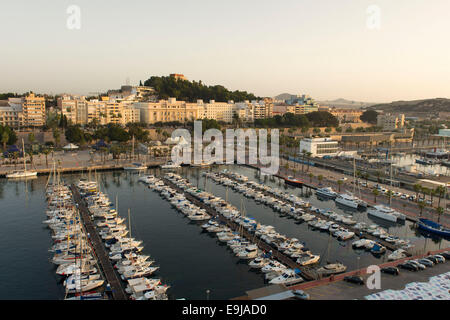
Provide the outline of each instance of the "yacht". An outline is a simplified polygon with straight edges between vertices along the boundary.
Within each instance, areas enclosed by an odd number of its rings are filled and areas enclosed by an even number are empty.
[[[316,263],[320,260],[320,255],[315,255],[307,253],[299,256],[296,262],[300,265],[303,266],[304,266]]]
[[[360,207],[366,207],[366,204],[361,200],[354,196],[350,194],[340,194],[335,198],[335,202],[342,205],[355,209],[357,209]]]
[[[302,282],[305,280],[299,275],[300,271],[301,270],[295,269],[296,270],[288,269],[281,275],[269,281],[270,284],[275,284],[294,285]]]
[[[25,178],[38,176],[36,171],[31,171],[27,170],[26,165],[26,156],[24,146],[24,140],[22,139],[23,152],[24,170],[22,171],[15,171],[12,173],[6,175],[6,178]]]
[[[398,222],[398,220],[404,221],[406,216],[398,212],[387,206],[381,205],[375,205],[374,207],[369,209],[368,211],[368,215],[374,216],[379,218],[393,222]]]
[[[142,171],[147,169],[147,166],[146,166],[141,163],[132,163],[131,165],[124,167],[124,170],[131,171]]]
[[[166,164],[160,165],[160,168],[163,169],[174,169],[181,168],[181,166],[172,162],[173,161],[168,161]]]
[[[287,178],[284,178],[285,182],[285,184],[291,185],[297,187],[303,187],[303,182],[297,179],[292,176],[288,176]]]
[[[330,187],[326,187],[324,188],[320,188],[316,190],[316,195],[319,196],[325,197],[329,198],[334,199],[338,196],[338,193],[334,192],[332,188]]]
[[[321,275],[326,276],[341,273],[346,271],[347,267],[344,265],[340,263],[335,263],[333,264],[329,264],[322,267],[317,270],[317,272]]]
[[[388,256],[388,261],[392,261],[402,259],[406,257],[407,257],[406,251],[402,249],[397,249],[399,250],[396,250],[390,254]]]

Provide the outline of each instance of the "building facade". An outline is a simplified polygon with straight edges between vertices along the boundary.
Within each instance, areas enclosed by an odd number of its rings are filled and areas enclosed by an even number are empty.
[[[46,123],[45,102],[45,98],[36,96],[34,93],[30,93],[26,96],[17,98],[9,98],[8,101],[0,106],[0,124],[9,126],[13,128],[28,127],[38,127],[42,126]]]
[[[377,117],[377,126],[381,127],[386,131],[391,131],[403,128],[405,124],[405,115],[403,114],[396,115],[390,114],[379,114]]]
[[[300,141],[300,148],[299,153],[302,154],[303,150],[310,152],[313,157],[336,156],[338,153],[339,149],[338,145],[338,141],[333,140],[329,138],[305,138]]]

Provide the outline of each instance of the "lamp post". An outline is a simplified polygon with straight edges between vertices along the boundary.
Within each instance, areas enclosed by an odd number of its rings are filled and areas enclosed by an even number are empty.
[[[210,300],[209,299],[210,290],[208,288],[206,291],[206,297],[207,295],[206,300]]]

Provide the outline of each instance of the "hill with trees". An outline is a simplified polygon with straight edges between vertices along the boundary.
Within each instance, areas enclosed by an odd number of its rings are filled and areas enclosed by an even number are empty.
[[[174,97],[178,100],[192,102],[196,102],[198,98],[205,101],[214,100],[220,102],[225,102],[231,100],[238,102],[248,100],[255,100],[261,98],[245,91],[231,91],[220,85],[208,86],[203,84],[201,80],[198,82],[172,78],[174,77],[164,77],[153,76],[145,81],[143,85],[153,87],[156,93],[160,99],[166,99],[170,97]]]
[[[376,110],[382,110],[386,112],[399,113],[422,112],[450,112],[450,99],[442,98],[436,98],[434,99],[415,100],[409,101],[396,101],[389,103],[372,105],[369,109]]]

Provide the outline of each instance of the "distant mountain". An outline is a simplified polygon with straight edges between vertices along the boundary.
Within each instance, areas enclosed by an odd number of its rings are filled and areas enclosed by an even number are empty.
[[[436,98],[434,99],[430,99],[407,101],[396,101],[389,103],[370,105],[370,109],[382,110],[386,112],[399,113],[407,113],[440,112],[450,112],[450,99],[442,98]]]
[[[297,96],[292,94],[287,93],[283,93],[274,97],[276,101],[277,100],[288,100],[292,98],[294,98]]]
[[[321,105],[332,107],[343,108],[353,108],[357,109],[362,108],[367,108],[377,103],[370,102],[366,102],[347,100],[348,99],[338,98],[340,99],[331,100],[319,101],[317,102]]]

